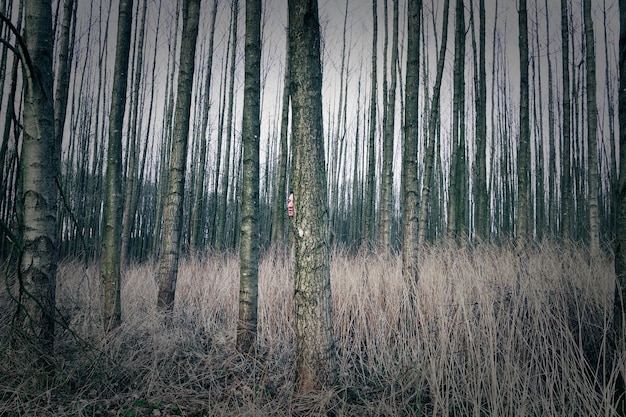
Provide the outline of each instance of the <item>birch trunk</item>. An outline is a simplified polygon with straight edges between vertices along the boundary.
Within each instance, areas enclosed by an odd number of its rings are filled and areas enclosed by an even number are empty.
[[[193,78],[195,66],[195,53],[199,22],[200,0],[185,0],[183,7],[183,29],[181,41],[176,107],[174,118],[172,154],[166,199],[163,214],[163,233],[158,271],[159,292],[158,297],[158,305],[161,310],[171,311],[174,304],[182,228],[183,204],[189,130],[189,123]]]
[[[55,292],[58,255],[57,220],[57,197],[56,170],[59,163],[56,159],[60,154],[57,150],[54,127],[53,82],[52,60],[53,56],[53,41],[51,2],[47,0],[27,0],[24,4],[25,9],[24,42],[22,53],[26,56],[26,79],[23,114],[23,136],[20,169],[21,186],[19,197],[22,224],[21,237],[21,252],[18,278],[19,292],[16,297],[18,303],[15,317],[18,328],[33,347],[34,359],[47,367],[51,365],[50,359],[54,352],[55,306]]]

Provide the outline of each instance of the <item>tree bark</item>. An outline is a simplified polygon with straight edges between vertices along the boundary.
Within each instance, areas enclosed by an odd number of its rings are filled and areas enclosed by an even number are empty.
[[[329,225],[323,135],[321,90],[322,84],[318,6],[316,0],[302,1],[289,0],[289,36],[291,56],[290,69],[291,73],[293,162],[293,186],[295,201],[295,212],[292,223],[295,240],[294,297],[296,342],[295,390],[304,393],[332,385],[336,378],[330,274]]]
[[[390,82],[389,89],[383,87],[384,93],[388,95],[384,120],[384,125],[382,173],[382,180],[380,210],[379,216],[380,230],[380,244],[383,251],[387,253],[391,250],[392,238],[391,233],[391,229],[393,213],[393,155],[395,124],[395,111],[397,76],[398,46],[398,17],[399,11],[398,0],[393,0],[393,19],[390,70]]]
[[[131,119],[128,130],[128,137],[126,178],[126,182],[124,200],[124,208],[122,218],[121,257],[121,264],[123,268],[126,265],[129,254],[129,247],[131,234],[133,209],[132,201],[136,192],[135,186],[139,172],[137,168],[137,137],[139,134],[138,124],[142,124],[138,121],[139,115],[139,96],[141,81],[143,70],[143,60],[147,4],[147,0],[142,0],[142,19],[138,29],[138,39],[135,54],[137,61],[134,70],[134,80],[132,90],[132,97],[130,105],[131,109]]]
[[[487,159],[486,149],[487,135],[487,91],[486,86],[487,82],[486,73],[486,29],[485,0],[479,0],[479,22],[478,69],[475,79],[476,91],[476,156],[475,215],[475,226],[476,238],[480,241],[488,240],[490,229],[490,215],[486,173]]]
[[[111,109],[109,119],[109,138],[107,158],[105,204],[104,218],[105,224],[103,250],[102,280],[103,286],[103,322],[106,329],[111,329],[117,327],[121,320],[120,289],[121,237],[121,228],[123,207],[122,184],[122,133],[126,101],[127,77],[131,35],[133,0],[120,0],[117,39]]]
[[[449,238],[457,239],[465,234],[465,206],[466,196],[465,163],[465,68],[464,62],[465,58],[465,14],[463,0],[457,0],[455,8],[455,51],[453,75],[454,92],[453,105],[453,113],[452,152],[450,160],[450,178],[448,212],[448,228],[447,233]]]
[[[548,216],[547,225],[550,232],[553,237],[555,236],[557,222],[556,218],[557,214],[556,192],[557,188],[556,149],[556,141],[555,128],[556,122],[554,104],[554,79],[551,50],[550,48],[551,42],[550,30],[546,35],[547,39],[546,44],[546,52],[548,68],[548,117],[549,157],[548,174],[549,178],[548,183],[549,188],[548,205]],[[546,27],[550,27],[550,15],[548,11],[548,0],[545,0],[544,4],[546,11]]]
[[[74,20],[76,8],[74,0],[65,0],[63,4],[63,19],[61,25],[61,31],[59,43],[58,62],[56,73],[56,88],[54,96],[55,102],[54,113],[55,111],[55,139],[57,143],[57,154],[54,159],[60,163],[64,128],[66,119],[69,87],[70,79],[70,68],[73,57],[75,27],[76,27]],[[60,167],[57,167],[57,174],[60,180]]]
[[[242,127],[243,155],[240,243],[240,277],[239,300],[239,318],[237,332],[237,347],[239,351],[252,354],[257,334],[258,279],[259,249],[259,179],[260,107],[261,17],[262,0],[246,0],[245,70],[244,101]]]
[[[562,155],[561,160],[562,164],[561,193],[561,230],[563,238],[567,240],[571,238],[571,218],[573,211],[571,176],[571,143],[570,76],[569,42],[568,4],[567,0],[561,0],[561,26],[563,83],[562,87],[563,91],[562,112]]]
[[[404,193],[403,216],[403,245],[402,254],[403,276],[404,280],[417,282],[418,278],[418,228],[419,224],[418,205],[419,182],[418,177],[418,137],[419,107],[418,103],[419,91],[419,79],[420,59],[419,54],[422,0],[410,0],[408,4],[408,24],[407,57],[405,117],[405,140],[403,152],[403,183]]]
[[[367,170],[365,188],[365,203],[363,235],[362,244],[369,246],[372,242],[374,234],[375,204],[376,185],[375,180],[376,166],[375,145],[377,122],[377,61],[378,35],[377,0],[372,0],[373,20],[372,51],[371,63],[372,67],[371,82],[371,91],[368,142],[368,149],[367,153],[368,157]]]
[[[55,139],[53,91],[53,72],[52,68],[53,52],[52,13],[50,0],[28,0],[24,3],[25,11],[24,40],[26,48],[21,51],[26,57],[26,79],[23,114],[23,136],[20,166],[21,185],[19,203],[21,210],[21,251],[18,280],[19,292],[16,298],[18,303],[15,318],[19,331],[32,343],[34,359],[47,368],[51,365],[51,357],[54,353],[55,301],[56,276],[58,259],[56,170],[60,162],[56,158],[61,154],[57,150],[58,144]]]
[[[595,50],[595,40],[593,26],[593,21],[591,15],[591,0],[584,0],[583,15],[584,13],[586,63],[587,77],[586,76],[587,106],[588,160],[589,180],[588,215],[590,242],[590,249],[593,254],[598,254],[600,249],[599,243],[598,187],[599,189],[598,170],[597,139],[597,123],[598,115],[596,97],[596,73]]]
[[[172,311],[174,304],[182,228],[183,204],[189,130],[189,123],[193,78],[195,67],[195,53],[199,22],[200,0],[185,0],[183,4],[183,29],[181,41],[176,107],[174,118],[172,154],[166,199],[163,214],[163,233],[158,271],[159,292],[158,297],[158,305],[161,310]]]
[[[530,198],[530,129],[529,102],[529,81],[528,70],[529,66],[528,47],[527,15],[526,0],[519,0],[519,43],[520,65],[520,124],[518,158],[518,181],[517,226],[517,238],[518,246],[522,247],[527,244],[530,238],[530,208],[529,204]]]

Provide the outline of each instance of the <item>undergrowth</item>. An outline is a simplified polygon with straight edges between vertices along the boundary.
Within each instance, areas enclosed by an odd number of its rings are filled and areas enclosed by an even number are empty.
[[[292,389],[294,354],[292,284],[288,255],[275,249],[262,255],[259,280],[258,352],[255,357],[244,356],[234,349],[239,274],[237,255],[210,252],[194,254],[180,263],[174,314],[167,322],[156,308],[155,262],[134,265],[124,270],[122,290],[122,326],[105,335],[100,324],[98,266],[66,261],[59,267],[57,295],[60,323],[57,328],[55,373],[42,385],[30,360],[18,349],[3,344],[0,353],[0,416],[279,416],[283,415],[388,416],[611,416],[614,379],[624,363],[622,354],[612,361],[606,345],[611,319],[614,273],[609,257],[591,258],[585,249],[544,244],[521,253],[510,247],[486,245],[461,247],[451,244],[440,244],[421,248],[418,283],[404,281],[401,276],[401,256],[364,252],[355,254],[335,249],[332,259],[331,274],[338,373],[338,385],[326,391],[297,396]],[[11,308],[3,288],[0,330],[9,335]]]

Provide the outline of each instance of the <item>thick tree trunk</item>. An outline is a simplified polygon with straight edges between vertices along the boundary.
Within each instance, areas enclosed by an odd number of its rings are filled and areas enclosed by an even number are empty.
[[[158,307],[163,310],[171,311],[174,304],[182,228],[183,204],[189,130],[189,123],[193,78],[195,66],[195,53],[199,22],[200,0],[185,0],[183,7],[183,28],[180,53],[176,108],[174,118],[172,154],[166,199],[163,214],[163,231],[158,272],[159,291],[158,296]]]
[[[419,71],[420,67],[419,56],[421,12],[422,0],[409,0],[408,7],[407,70],[406,74],[405,139],[403,154],[403,176],[404,199],[402,220],[403,228],[403,245],[402,249],[403,271],[404,280],[417,282],[418,276],[417,260],[418,254],[418,228],[419,224],[418,205],[419,182],[418,177],[418,137],[419,107],[418,103],[419,89]]]
[[[239,318],[237,330],[237,347],[240,352],[251,353],[254,347],[257,331],[258,279],[259,249],[259,178],[260,110],[261,10],[261,0],[246,0],[245,70],[244,101],[242,126],[243,156],[240,244],[240,277],[239,300]]]
[[[128,63],[130,48],[133,0],[121,0],[119,4],[119,13],[114,75],[111,109],[109,120],[109,139],[107,157],[105,203],[104,219],[105,223],[103,251],[102,281],[103,285],[103,322],[106,329],[116,328],[120,323],[121,319],[120,290],[121,234],[123,205],[122,186],[122,131],[124,118],[126,99]]]
[[[18,279],[19,291],[15,298],[18,302],[15,320],[20,332],[33,343],[33,358],[45,366],[51,365],[50,358],[54,351],[55,307],[55,292],[58,255],[57,222],[57,198],[56,171],[60,162],[55,159],[61,154],[57,150],[58,144],[55,139],[53,92],[53,72],[52,68],[53,50],[52,16],[50,0],[27,0],[24,5],[25,9],[24,42],[26,48],[21,52],[26,55],[26,79],[23,114],[23,136],[20,166],[21,187],[19,197],[19,205],[21,209],[21,250]]]
[[[296,344],[296,391],[303,393],[326,387],[334,383],[336,376],[330,278],[329,225],[323,139],[321,89],[322,85],[318,7],[316,0],[302,1],[289,0],[289,34],[291,57],[290,69],[291,73],[293,162],[293,187],[295,199],[295,213],[292,224],[295,240],[294,297]]]

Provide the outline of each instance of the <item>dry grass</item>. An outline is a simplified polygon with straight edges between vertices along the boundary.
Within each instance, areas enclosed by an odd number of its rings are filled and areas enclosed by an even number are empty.
[[[610,258],[591,259],[581,248],[562,249],[550,243],[520,254],[509,248],[484,245],[474,249],[443,244],[423,248],[420,253],[420,279],[418,285],[402,281],[400,258],[367,253],[352,255],[336,250],[332,264],[332,284],[339,378],[336,389],[304,396],[293,395],[291,383],[294,352],[292,317],[292,287],[286,255],[272,251],[263,256],[260,267],[258,358],[240,356],[234,348],[238,284],[238,261],[235,255],[206,253],[181,262],[174,315],[167,323],[156,310],[155,264],[129,267],[123,278],[123,326],[105,336],[99,324],[97,268],[67,261],[59,268],[57,302],[68,328],[59,325],[57,371],[45,390],[35,385],[30,364],[17,352],[4,348],[0,361],[0,415],[75,416],[225,416],[307,415],[560,416],[614,416],[611,400],[616,369],[608,369],[605,353],[614,275]],[[6,317],[2,319],[2,331],[8,331]]]

